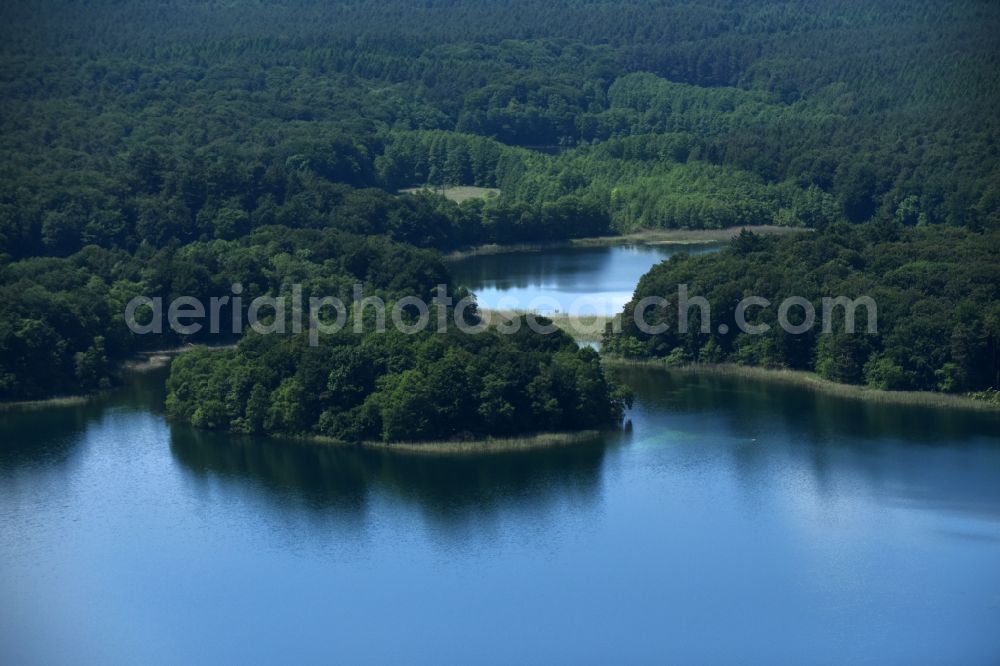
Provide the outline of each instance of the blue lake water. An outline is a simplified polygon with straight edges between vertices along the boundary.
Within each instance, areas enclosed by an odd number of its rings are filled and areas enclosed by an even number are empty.
[[[450,263],[449,268],[457,284],[473,289],[481,306],[489,309],[512,310],[528,310],[545,314],[566,313],[577,315],[612,315],[618,313],[630,299],[640,278],[654,265],[676,253],[699,254],[719,250],[719,244],[694,244],[690,245],[626,245],[588,248],[574,247],[552,249],[541,252],[523,252],[471,257]]]
[[[646,368],[613,371],[637,393],[627,428],[576,446],[531,452],[443,457],[322,446],[202,432],[164,421],[162,375],[146,375],[98,403],[0,415],[0,664],[109,664],[246,663],[301,661],[348,663],[895,663],[996,664],[1000,656],[1000,415],[869,404],[751,380],[677,375]]]

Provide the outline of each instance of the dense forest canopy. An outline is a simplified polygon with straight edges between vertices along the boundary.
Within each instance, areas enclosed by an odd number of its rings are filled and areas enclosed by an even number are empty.
[[[142,346],[180,340],[135,340],[116,319],[132,295],[204,295],[244,280],[254,294],[279,293],[292,278],[338,289],[355,278],[389,293],[417,292],[447,271],[412,247],[443,250],[482,243],[546,240],[658,228],[696,228],[768,223],[822,229],[843,223],[988,230],[1000,228],[1000,48],[1000,6],[989,1],[809,0],[594,1],[570,0],[285,1],[9,0],[0,6],[0,300],[0,399],[16,399],[100,387],[112,380],[116,363]],[[428,192],[400,195],[399,189],[429,184],[497,187],[499,197],[456,203]],[[926,372],[905,385],[929,386]]]
[[[204,349],[183,355],[174,362],[169,382],[168,412],[197,426],[255,433],[319,434],[342,441],[442,440],[516,436],[540,432],[603,428],[619,423],[630,400],[627,393],[607,380],[595,350],[579,347],[567,334],[540,335],[523,324],[515,335],[503,335],[493,328],[474,336],[455,330],[443,336],[433,331],[411,336],[395,331],[357,335],[351,332],[323,338],[319,346],[311,346],[305,337],[247,335],[236,348],[220,351]]]
[[[0,73],[3,184],[0,190],[0,251],[14,257],[44,254],[64,256],[90,244],[134,250],[138,243],[233,236],[277,220],[302,226],[336,225],[351,212],[340,212],[329,184],[386,189],[430,183],[498,185],[504,196],[489,207],[464,210],[436,202],[448,232],[407,239],[439,247],[649,227],[721,226],[751,222],[817,226],[843,217],[856,223],[872,218],[992,228],[1000,215],[996,104],[1000,96],[1000,8],[988,1],[947,3],[845,0],[838,2],[516,2],[111,2],[4,2]],[[516,149],[522,146],[561,148],[556,156]],[[588,222],[576,229],[572,220],[580,210]]]
[[[146,243],[134,254],[90,246],[66,259],[38,257],[0,266],[0,301],[4,316],[0,322],[0,399],[33,398],[107,386],[115,371],[115,362],[139,350],[171,348],[183,342],[233,342],[232,327],[223,327],[215,337],[207,327],[195,335],[181,336],[164,327],[162,334],[133,335],[123,319],[127,303],[137,296],[162,299],[165,303],[186,295],[208,303],[212,297],[231,295],[233,283],[242,286],[242,318],[256,296],[288,294],[293,284],[301,285],[304,303],[312,296],[333,296],[350,303],[355,283],[363,286],[366,294],[391,300],[407,294],[430,297],[436,285],[449,283],[448,274],[437,255],[378,237],[357,236],[330,230],[294,230],[279,226],[260,228],[240,240],[216,240],[155,249]],[[231,303],[220,318],[232,321]]]
[[[834,225],[819,233],[780,238],[743,233],[716,255],[673,257],[645,274],[622,317],[622,333],[605,335],[605,350],[633,358],[662,358],[674,364],[731,362],[756,366],[810,370],[834,381],[894,390],[978,391],[1000,387],[1000,232],[981,234],[959,229],[907,229],[891,224],[860,227]],[[854,333],[845,333],[846,308],[830,308],[830,332],[823,333],[819,314],[815,325],[803,333],[789,333],[778,324],[779,304],[790,296],[808,299],[816,313],[823,312],[823,298],[871,298],[876,307],[876,331],[868,333],[868,308],[858,307]],[[772,305],[745,310],[749,325],[771,327],[761,335],[741,331],[736,320],[736,307],[747,294],[768,299]],[[708,299],[708,312],[692,306],[687,333],[679,331],[678,285],[686,285],[689,295]],[[663,332],[641,331],[634,314],[639,303],[648,296],[666,297],[672,306],[648,308],[642,318],[652,326],[666,325]],[[805,317],[798,308],[787,320],[797,326]],[[712,320],[707,332],[702,329],[702,318]]]

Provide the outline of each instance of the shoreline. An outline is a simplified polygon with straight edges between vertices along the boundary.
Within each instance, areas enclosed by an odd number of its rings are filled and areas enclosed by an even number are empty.
[[[612,356],[602,356],[602,363],[609,367],[620,367],[651,368],[679,374],[741,378],[801,387],[817,393],[883,405],[900,405],[989,412],[1000,412],[1000,405],[976,399],[963,395],[923,391],[893,391],[871,388],[866,386],[838,383],[820,377],[814,373],[796,370],[764,368],[731,364],[691,364],[680,366],[669,366],[662,360],[633,360]]]
[[[162,369],[168,366],[173,358],[179,355],[195,349],[197,345],[188,344],[180,347],[166,349],[137,352],[131,357],[119,363],[119,371],[123,376],[129,374],[141,374]],[[0,401],[0,412],[29,410],[58,407],[80,406],[99,399],[105,395],[123,387],[116,385],[110,388],[97,390],[90,393],[20,401]]]
[[[489,327],[495,327],[521,316],[529,315],[546,318],[551,321],[554,326],[567,334],[577,342],[585,344],[600,343],[607,324],[615,322],[618,315],[585,314],[573,315],[566,313],[554,313],[544,314],[527,310],[499,310],[488,308],[480,308],[479,312],[484,316],[488,316],[490,320]]]
[[[0,412],[26,411],[56,407],[70,407],[83,405],[100,398],[105,391],[100,391],[92,393],[80,395],[58,396],[44,399],[20,401],[12,401],[0,402]]]
[[[278,438],[287,438],[306,443],[332,446],[355,447],[373,450],[400,452],[427,455],[463,455],[494,454],[557,448],[580,444],[598,438],[602,431],[596,430],[584,430],[575,432],[546,432],[516,437],[488,437],[484,439],[445,441],[407,441],[395,442],[365,441],[356,443],[346,442],[322,435],[306,435],[294,437],[277,435]]]
[[[725,243],[745,229],[754,233],[765,235],[779,235],[809,231],[809,229],[797,227],[785,227],[774,225],[760,225],[756,226],[739,226],[720,229],[705,229],[685,230],[681,229],[643,230],[620,235],[506,244],[483,244],[453,251],[442,255],[445,261],[456,261],[477,256],[485,256],[521,252],[538,252],[550,249],[578,247],[605,247],[621,245],[643,245],[647,246],[672,245],[676,246]]]
[[[137,352],[134,356],[121,362],[120,369],[123,373],[142,373],[157,370],[168,366],[173,358],[179,355],[195,349],[198,345],[188,344],[180,347],[158,350]]]

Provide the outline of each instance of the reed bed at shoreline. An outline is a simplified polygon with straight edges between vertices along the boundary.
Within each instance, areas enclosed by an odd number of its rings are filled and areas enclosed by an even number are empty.
[[[322,436],[305,436],[296,439],[310,443],[338,446],[356,446],[369,449],[430,455],[479,454],[502,453],[552,448],[574,445],[594,440],[600,436],[601,432],[593,429],[576,432],[554,432],[507,438],[502,437],[470,440],[411,442],[391,442],[367,441],[354,444]]]
[[[964,395],[948,394],[925,391],[893,391],[876,389],[865,386],[843,384],[824,379],[814,373],[787,369],[774,369],[728,364],[692,364],[680,366],[669,366],[662,360],[637,360],[605,355],[602,360],[607,367],[644,367],[660,369],[671,373],[719,376],[749,379],[765,382],[771,382],[800,387],[833,396],[866,401],[875,404],[924,406],[938,408],[974,410],[979,411],[1000,411],[1000,405]]]
[[[101,393],[93,393],[95,394],[83,395],[63,396],[37,400],[9,402],[0,402],[0,412],[26,411],[33,410],[57,407],[67,407],[83,405],[99,397]]]
[[[621,235],[591,237],[530,243],[496,244],[484,244],[450,252],[443,257],[447,261],[456,261],[472,257],[520,252],[538,252],[550,249],[574,247],[602,247],[620,245],[676,245],[680,246],[716,243],[725,243],[745,229],[758,234],[778,235],[811,231],[805,228],[770,225],[732,227],[721,229],[678,230],[643,230]]]

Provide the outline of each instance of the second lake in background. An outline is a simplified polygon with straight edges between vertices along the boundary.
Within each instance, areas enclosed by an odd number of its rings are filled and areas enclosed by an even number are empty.
[[[667,245],[625,245],[594,247],[563,247],[531,252],[517,252],[470,257],[452,262],[449,267],[456,284],[469,288],[476,294],[480,307],[499,310],[529,310],[545,314],[563,313],[610,316],[618,313],[630,299],[641,277],[653,266],[673,255],[681,253],[700,254],[720,250],[724,244],[671,244]]]

